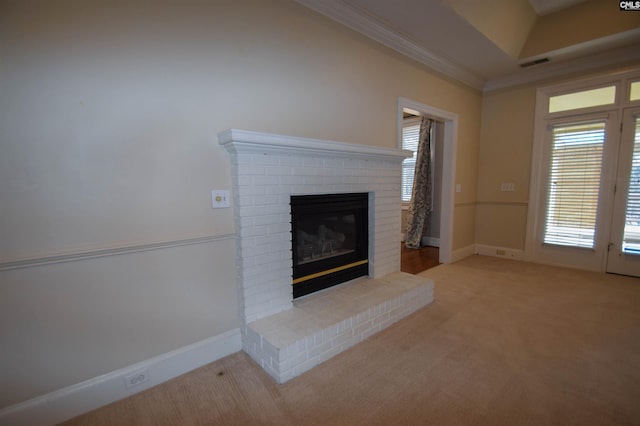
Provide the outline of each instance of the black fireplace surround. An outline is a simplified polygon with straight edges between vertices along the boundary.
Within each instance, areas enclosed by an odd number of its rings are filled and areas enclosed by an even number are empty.
[[[293,279],[293,297],[297,298],[347,281],[362,276],[368,275],[368,193],[338,194],[297,196],[291,196]]]

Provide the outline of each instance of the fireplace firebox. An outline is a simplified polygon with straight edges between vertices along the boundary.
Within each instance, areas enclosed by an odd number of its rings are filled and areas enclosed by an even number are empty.
[[[347,194],[291,196],[293,270],[293,297],[297,298],[368,274],[368,193],[351,193]]]

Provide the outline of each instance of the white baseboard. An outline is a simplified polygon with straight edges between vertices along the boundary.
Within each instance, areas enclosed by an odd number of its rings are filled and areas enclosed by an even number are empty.
[[[53,425],[147,389],[241,350],[242,348],[240,329],[235,329],[224,333],[135,364],[23,402],[0,409],[0,424],[16,426],[21,425]],[[130,389],[126,389],[124,377],[142,370],[146,370],[149,380]]]
[[[440,247],[440,239],[435,237],[422,236],[421,242],[422,246]]]
[[[475,247],[475,253],[480,255],[497,257],[502,258],[506,258],[516,260],[524,260],[524,250],[495,246],[476,244]]]
[[[467,257],[471,256],[476,253],[475,249],[475,245],[471,245],[467,246],[460,249],[455,250],[452,252],[451,263],[453,263],[463,259]]]

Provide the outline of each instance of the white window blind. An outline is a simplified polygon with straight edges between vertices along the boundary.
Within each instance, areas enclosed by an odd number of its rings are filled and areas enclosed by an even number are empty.
[[[605,121],[582,123],[555,126],[552,131],[552,143],[544,240],[545,244],[590,248],[594,247],[598,200],[605,135]]]
[[[402,163],[402,201],[407,202],[411,201],[413,184],[415,172],[416,159],[418,146],[420,128],[420,124],[403,125],[402,134],[402,149],[410,150],[413,151],[413,156],[409,158],[404,159]]]
[[[627,253],[640,254],[640,117],[635,117],[634,145],[632,161],[632,167],[627,198],[626,215],[625,225],[623,239],[623,251]]]

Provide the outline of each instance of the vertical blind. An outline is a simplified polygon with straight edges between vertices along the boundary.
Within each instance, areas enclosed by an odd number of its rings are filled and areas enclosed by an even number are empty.
[[[605,133],[605,121],[581,123],[554,126],[552,130],[552,138],[551,158],[548,184],[544,243],[549,244],[576,247],[593,248],[595,243],[595,234]]]
[[[635,117],[634,146],[632,160],[632,165],[626,207],[626,215],[623,239],[623,251],[627,253],[640,254],[640,117]]]
[[[416,159],[419,139],[420,125],[414,125],[404,126],[402,130],[402,149],[410,150],[413,151],[413,156],[409,158],[404,159],[402,163],[402,201],[407,202],[411,201],[413,184],[415,172]]]

